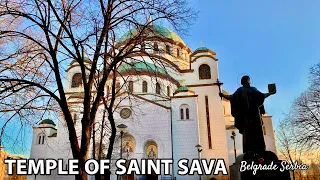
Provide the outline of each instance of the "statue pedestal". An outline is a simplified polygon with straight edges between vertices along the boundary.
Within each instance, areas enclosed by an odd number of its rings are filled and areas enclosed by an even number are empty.
[[[237,156],[236,161],[233,165],[230,166],[230,180],[241,180],[241,174],[239,170],[240,169],[241,161],[243,161],[243,158],[244,154],[241,154]]]
[[[233,180],[273,180],[277,179],[286,180],[290,180],[290,175],[289,171],[285,171],[281,172],[280,169],[282,167],[281,164],[282,160],[278,160],[277,156],[272,152],[270,151],[261,151],[257,152],[248,152],[244,154],[239,155],[237,158],[235,163],[231,166],[230,167],[230,179]],[[254,175],[254,169],[258,168],[258,171],[257,169]],[[257,167],[262,167],[263,169],[264,170],[259,170],[262,169]],[[239,171],[242,170],[242,172]]]

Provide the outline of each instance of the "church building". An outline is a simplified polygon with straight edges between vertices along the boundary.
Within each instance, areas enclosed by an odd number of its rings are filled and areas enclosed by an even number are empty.
[[[148,55],[144,56],[140,54],[135,57],[142,60],[130,65],[124,63],[117,69],[122,76],[117,79],[116,87],[125,97],[118,106],[115,113],[116,126],[122,124],[126,126],[123,136],[121,146],[120,139],[120,132],[118,128],[116,142],[114,148],[114,158],[118,159],[121,150],[122,157],[126,159],[170,159],[174,160],[171,175],[148,176],[144,175],[130,175],[121,177],[122,179],[135,180],[163,180],[167,179],[188,180],[202,179],[206,180],[212,177],[219,179],[229,179],[229,175],[207,176],[191,175],[181,176],[177,174],[178,168],[177,163],[179,159],[224,159],[228,169],[235,161],[235,155],[242,154],[242,136],[234,126],[234,119],[231,115],[230,102],[225,99],[221,99],[219,95],[219,82],[218,59],[215,52],[206,47],[200,47],[192,51],[176,33],[164,27],[156,25],[151,25],[153,30],[152,36],[161,36],[162,41],[153,40],[145,44]],[[30,159],[46,159],[50,158],[57,159],[72,159],[72,153],[69,143],[68,130],[61,114],[60,119],[45,119],[37,126],[33,126],[33,138]],[[75,120],[76,129],[80,138],[81,130],[81,118],[83,94],[80,87],[82,86],[80,68],[76,61],[72,61],[66,70],[65,92]],[[275,139],[271,116],[264,114],[263,119],[264,123],[263,130],[267,150],[276,152]],[[48,176],[32,175],[27,179],[75,179],[71,176],[52,174]],[[130,35],[125,35],[118,40],[120,45],[130,39]],[[97,121],[102,121],[102,109],[97,116]],[[147,48],[151,43],[155,48]],[[110,89],[110,81],[105,89]],[[112,179],[117,179],[117,175],[113,175]],[[153,58],[159,59],[156,64]],[[228,94],[220,85],[224,93]]]

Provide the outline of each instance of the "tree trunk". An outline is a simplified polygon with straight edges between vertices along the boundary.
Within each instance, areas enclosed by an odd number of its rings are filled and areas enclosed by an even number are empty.
[[[88,176],[84,170],[84,168],[79,168],[79,174],[77,175],[75,175],[75,180],[88,180]]]
[[[109,140],[109,145],[107,154],[106,159],[110,159],[111,162],[111,157],[113,150],[116,134],[116,128],[114,119],[112,110],[108,110],[108,117],[111,127],[111,135],[109,139],[110,141]],[[106,180],[110,180],[111,178],[111,171],[109,170],[108,169],[104,176],[104,179]]]
[[[85,166],[86,159],[87,161],[89,157],[90,139],[91,141],[92,127],[86,122],[89,122],[87,118],[86,120],[85,116],[82,120],[82,133],[81,137],[82,137],[81,141],[80,156],[78,159],[79,159],[79,169],[80,175],[76,175],[76,179],[79,180],[87,180],[88,178],[88,176],[84,170],[85,168],[84,164]],[[78,179],[79,178],[81,179]]]

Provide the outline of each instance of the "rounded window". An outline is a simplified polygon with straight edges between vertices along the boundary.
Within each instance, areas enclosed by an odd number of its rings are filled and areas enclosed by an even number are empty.
[[[71,86],[72,88],[76,88],[82,86],[82,77],[81,73],[78,73],[74,74],[72,78],[72,82]]]
[[[142,91],[143,93],[147,93],[148,91],[148,83],[145,81],[143,81],[142,86]]]
[[[189,106],[185,104],[184,104],[180,106],[180,120],[189,120],[190,118],[190,113]]]
[[[120,117],[123,119],[127,119],[131,116],[132,112],[131,109],[127,108],[122,108],[124,109],[121,109],[120,113]]]
[[[206,64],[203,64],[199,66],[199,79],[211,79],[211,73],[210,66]]]

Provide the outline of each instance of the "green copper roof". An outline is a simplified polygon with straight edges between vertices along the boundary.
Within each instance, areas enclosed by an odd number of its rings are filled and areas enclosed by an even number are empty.
[[[175,91],[188,91],[188,87],[184,86],[182,86],[180,87]]]
[[[149,33],[147,35],[147,37],[156,37],[167,38],[173,40],[173,41],[182,43],[184,46],[185,44],[183,41],[177,34],[170,30],[164,27],[157,25],[152,25],[150,26],[151,28],[145,33]],[[131,38],[132,38],[137,35],[138,32],[137,29],[132,29],[134,30],[131,30],[122,36],[119,40],[119,42],[123,42]]]
[[[45,119],[41,121],[40,124],[50,124],[55,126],[56,124],[51,120],[49,119]]]
[[[157,66],[151,63],[145,62],[136,62],[138,63],[130,64],[123,64],[118,68],[118,72],[123,72],[131,70],[140,71],[145,70],[151,72],[156,72],[167,75],[167,73],[165,69]]]
[[[195,50],[196,51],[208,50],[210,50],[206,47],[200,47]]]

